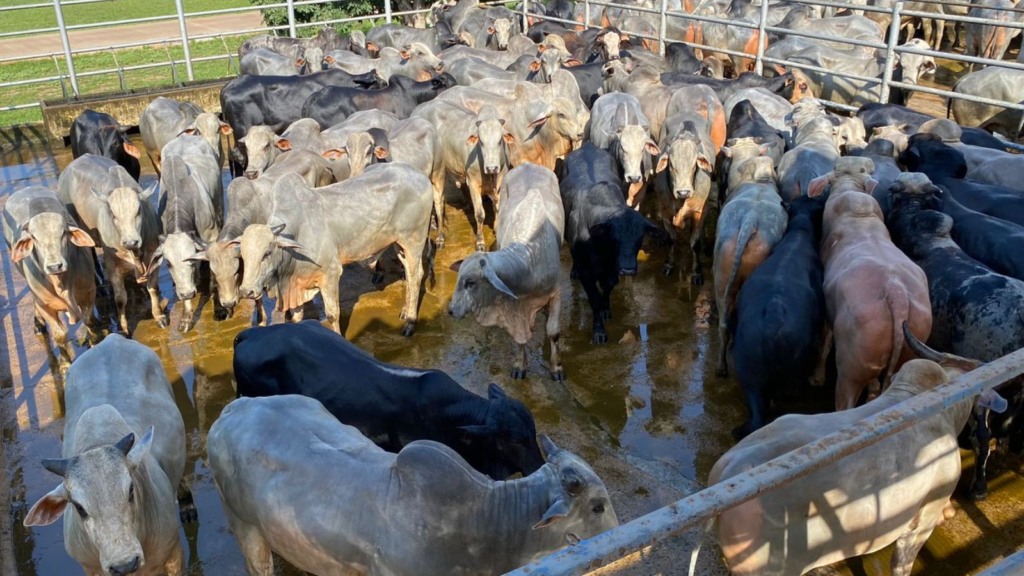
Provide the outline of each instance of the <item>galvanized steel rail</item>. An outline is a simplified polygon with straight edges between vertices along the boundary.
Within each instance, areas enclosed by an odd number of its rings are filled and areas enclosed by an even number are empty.
[[[982,366],[939,387],[915,396],[849,427],[834,433],[641,517],[610,531],[584,541],[509,573],[508,576],[566,576],[582,574],[685,530],[700,527],[723,512],[810,473],[912,426],[920,419],[931,416],[1024,374],[1024,348]]]

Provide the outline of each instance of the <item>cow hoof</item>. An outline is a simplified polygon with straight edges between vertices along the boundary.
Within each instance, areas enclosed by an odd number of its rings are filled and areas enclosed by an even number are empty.
[[[976,501],[982,501],[986,499],[988,494],[987,488],[972,488],[969,496],[971,500]]]
[[[561,382],[565,381],[566,377],[565,371],[564,367],[559,366],[552,372],[552,376],[553,380],[557,382]]]
[[[486,250],[486,245],[482,242],[476,242],[475,247],[476,251],[483,252],[487,251]]]
[[[192,324],[190,321],[182,320],[179,324],[178,328],[179,332],[184,333],[188,332],[192,328]]]
[[[702,274],[693,274],[691,277],[691,283],[696,286],[704,285],[704,279]]]
[[[602,309],[599,314],[601,319],[606,321],[611,319],[612,318],[612,314],[610,310],[611,309]]]
[[[405,337],[410,337],[414,334],[415,330],[415,322],[411,321],[406,321],[403,326],[401,334]]]
[[[186,500],[179,501],[179,516],[182,524],[197,522],[198,516],[195,504],[190,497]]]
[[[437,250],[443,249],[445,246],[445,239],[443,235],[437,237],[435,241],[435,245]]]
[[[34,332],[36,335],[45,336],[47,332],[47,328],[45,323],[34,317]]]
[[[527,373],[525,368],[513,367],[510,373],[511,378],[518,380],[521,379],[525,379]]]
[[[595,330],[592,334],[592,344],[606,344],[608,340],[608,336],[606,331],[602,330]]]
[[[662,274],[665,276],[669,276],[672,274],[674,267],[672,264],[666,263],[665,265],[664,263],[662,270]]]

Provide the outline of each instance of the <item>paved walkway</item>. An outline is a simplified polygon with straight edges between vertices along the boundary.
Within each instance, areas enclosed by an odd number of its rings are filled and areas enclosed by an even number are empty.
[[[113,27],[73,30],[69,32],[69,39],[72,50],[107,47],[113,44],[123,44],[150,41],[155,44],[168,40],[181,39],[177,19],[168,20]],[[259,11],[225,14],[187,19],[187,29],[190,37],[202,35],[260,28],[264,25]],[[31,57],[47,57],[52,53],[62,54],[63,50],[60,34],[50,34],[4,39],[0,40],[0,58]]]

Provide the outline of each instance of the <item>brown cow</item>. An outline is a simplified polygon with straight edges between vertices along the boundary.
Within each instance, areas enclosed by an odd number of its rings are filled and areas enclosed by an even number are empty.
[[[912,333],[924,342],[931,332],[932,319],[927,280],[923,271],[892,243],[879,205],[870,194],[877,182],[870,178],[875,166],[869,158],[845,157],[837,160],[833,172],[812,180],[808,194],[815,197],[829,183],[832,189],[823,218],[823,240],[821,249],[825,270],[824,286],[827,312],[835,342],[838,373],[835,398],[837,410],[854,408],[866,388],[870,398],[878,395],[881,381],[886,387],[897,369],[913,356],[905,344],[901,328],[903,321],[908,322]]]

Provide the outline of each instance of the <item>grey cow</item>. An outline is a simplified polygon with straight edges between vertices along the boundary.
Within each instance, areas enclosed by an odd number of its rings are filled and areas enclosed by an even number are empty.
[[[227,189],[228,212],[216,240],[208,245],[207,249],[196,253],[191,260],[209,260],[212,278],[216,286],[219,304],[224,310],[224,317],[229,316],[237,304],[239,296],[240,247],[236,240],[249,224],[267,224],[273,207],[273,187],[284,174],[294,173],[300,175],[307,186],[314,187],[329,184],[330,176],[326,160],[314,152],[306,150],[292,150],[281,155],[281,162],[275,163],[257,179],[237,178],[232,180]],[[267,322],[261,298],[257,296],[255,304],[258,324],[263,325]]]
[[[497,250],[493,252],[477,252],[465,259],[459,267],[456,287],[449,305],[449,313],[459,319],[471,314],[482,326],[499,326],[508,332],[518,346],[518,353],[511,372],[513,378],[526,378],[526,346],[532,336],[532,326],[538,312],[545,308],[547,317],[546,332],[551,345],[550,368],[554,380],[564,380],[566,374],[559,353],[560,324],[559,253],[564,235],[565,218],[557,178],[550,170],[533,164],[525,164],[510,170],[500,190],[500,210],[496,222]]]
[[[148,201],[156,186],[143,190],[125,169],[112,160],[87,153],[71,162],[62,173],[58,181],[58,194],[74,218],[103,250],[103,268],[112,286],[121,331],[130,334],[126,313],[127,298],[125,275],[129,276],[140,284],[145,284],[150,297],[152,316],[160,327],[167,327],[167,319],[161,307],[157,274],[147,274],[147,265],[159,245],[160,221]]]
[[[541,436],[547,462],[533,475],[498,483],[477,472],[449,447],[426,439],[410,443],[397,454],[385,452],[352,427],[339,423],[317,400],[296,395],[257,398],[239,398],[227,406],[210,430],[207,446],[209,463],[232,530],[239,542],[250,576],[271,576],[274,572],[272,551],[301,570],[314,574],[460,576],[480,576],[504,573],[579,540],[589,538],[619,525],[605,485],[585,461]],[[331,490],[322,489],[325,480],[331,484]]]
[[[305,74],[309,72],[310,68],[301,46],[294,45],[279,52],[267,47],[261,47],[245,54],[240,61],[240,75],[281,76],[292,76]]]
[[[637,207],[636,199],[646,180],[652,173],[653,164],[652,158],[661,154],[661,150],[651,136],[649,123],[641,108],[639,100],[633,95],[616,92],[601,96],[594,103],[591,113],[591,122],[588,128],[588,137],[595,146],[609,150],[618,160],[624,180],[629,184],[627,202],[632,206]]]
[[[794,129],[794,146],[783,155],[779,168],[779,194],[787,201],[808,194],[808,189],[811,179],[830,173],[841,152],[835,142],[835,127],[827,115],[823,105],[815,99],[805,98],[795,105],[789,119]]]
[[[179,524],[176,491],[182,477],[186,460],[184,423],[158,356],[149,347],[113,334],[79,358],[69,372],[64,394],[66,407],[62,459],[43,460],[44,467],[63,478],[63,482],[35,503],[24,520],[26,526],[50,525],[63,515],[65,548],[88,575],[181,576],[185,557],[178,538]]]
[[[71,363],[71,350],[67,341],[68,327],[61,321],[60,312],[66,312],[70,323],[83,321],[90,341],[97,341],[91,325],[96,294],[94,259],[86,248],[95,247],[95,243],[88,233],[78,228],[64,204],[52,190],[44,187],[32,186],[18,191],[8,197],[4,207],[3,231],[5,240],[12,260],[26,280],[34,302],[34,322],[37,333],[43,334],[48,329],[60,351],[60,370],[65,372]]]
[[[148,274],[156,276],[160,261],[166,261],[170,270],[178,299],[184,302],[185,307],[179,326],[180,332],[188,331],[193,325],[193,299],[197,293],[195,281],[196,254],[206,248],[206,244],[217,239],[223,215],[223,191],[220,166],[213,151],[204,139],[197,136],[183,135],[170,142],[164,149],[166,170],[161,176],[161,194],[159,208],[164,233],[159,246],[154,253],[148,266]]]
[[[158,174],[162,171],[162,150],[165,145],[182,133],[191,135],[200,134],[216,153],[216,158],[219,164],[223,158],[221,135],[231,134],[231,128],[214,114],[206,113],[192,102],[180,102],[164,97],[159,97],[152,100],[143,112],[139,122],[139,128],[146,151]]]
[[[250,224],[234,242],[239,245],[243,269],[240,292],[243,297],[255,298],[265,291],[275,291],[278,310],[291,311],[292,321],[301,321],[301,308],[318,290],[323,298],[326,315],[334,330],[340,333],[340,307],[339,284],[344,264],[376,260],[391,245],[398,244],[406,278],[406,298],[402,313],[403,335],[410,336],[415,329],[427,250],[427,239],[433,202],[429,180],[410,166],[398,162],[368,167],[359,177],[313,190],[296,174],[283,175],[275,184],[273,192],[273,210],[268,224]]]
[[[263,125],[251,126],[245,136],[237,140],[244,145],[247,153],[245,168],[243,173],[246,178],[253,179],[259,177],[262,172],[271,166],[281,152],[290,150],[292,146],[290,140],[277,135],[271,127]]]
[[[382,48],[377,58],[367,58],[348,51],[335,50],[325,54],[324,61],[330,68],[340,69],[350,74],[362,74],[375,70],[383,78],[389,78],[395,74],[406,76],[418,81],[427,81],[436,73],[443,72],[444,64],[426,45],[419,43],[412,43],[399,50],[388,47]]]

